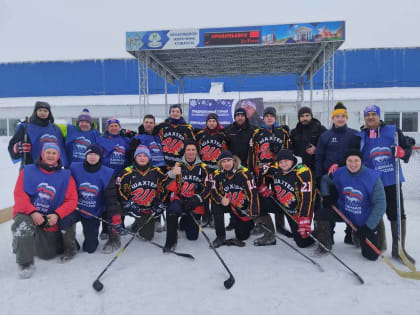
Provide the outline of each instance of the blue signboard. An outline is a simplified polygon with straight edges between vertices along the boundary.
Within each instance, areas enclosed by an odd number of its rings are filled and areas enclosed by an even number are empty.
[[[345,21],[302,23],[278,25],[254,26],[250,26],[219,28],[193,29],[169,30],[152,31],[126,32],[126,51],[147,50],[176,49],[202,48],[218,46],[235,46],[258,45],[280,45],[306,43],[311,43],[323,41],[345,41]]]
[[[206,118],[208,114],[212,113],[216,113],[219,118],[219,123],[223,126],[230,124],[233,120],[232,109],[233,99],[190,99],[189,104],[189,122],[194,128],[198,128],[202,129],[206,127]]]

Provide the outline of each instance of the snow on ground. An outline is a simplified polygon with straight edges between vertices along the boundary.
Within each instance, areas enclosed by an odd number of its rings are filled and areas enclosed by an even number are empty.
[[[100,293],[93,291],[91,284],[115,254],[105,255],[98,251],[92,254],[79,252],[75,259],[65,264],[59,264],[58,258],[50,261],[36,260],[36,270],[33,278],[26,280],[17,279],[17,267],[11,247],[10,221],[0,225],[0,314],[63,314],[172,314],[265,314],[397,314],[420,314],[420,281],[401,278],[381,260],[372,263],[361,257],[360,250],[343,243],[344,224],[337,224],[334,251],[345,263],[361,275],[366,283],[361,286],[356,278],[332,257],[315,258],[324,268],[326,272],[321,272],[313,265],[279,241],[276,246],[256,247],[251,244],[255,236],[251,237],[244,248],[222,246],[218,251],[236,278],[236,284],[228,291],[223,286],[223,281],[227,279],[228,275],[202,235],[195,242],[186,240],[185,234],[181,231],[177,251],[194,254],[195,261],[169,254],[163,254],[160,249],[142,241],[135,240],[107,271],[101,280],[105,289]],[[418,201],[406,200],[408,218],[408,248],[413,256],[420,260],[420,247],[417,241],[420,237]],[[2,181],[1,200],[10,200],[17,171],[7,159],[6,142],[1,142],[2,148],[0,156]],[[387,223],[388,250],[385,255],[390,257],[391,235],[388,221]],[[155,241],[163,245],[165,233],[155,235]],[[211,240],[215,238],[214,230],[205,228]],[[78,224],[77,239],[83,241],[81,228]],[[397,268],[407,270],[405,266],[391,259]],[[301,250],[310,255],[314,248]],[[122,244],[128,241],[129,235],[122,238]],[[233,233],[228,231],[228,237],[233,237]]]
[[[0,209],[12,206],[13,204],[13,191],[15,183],[17,179],[18,172],[20,164],[13,164],[10,158],[7,150],[8,146],[9,138],[7,137],[0,137],[0,199]]]

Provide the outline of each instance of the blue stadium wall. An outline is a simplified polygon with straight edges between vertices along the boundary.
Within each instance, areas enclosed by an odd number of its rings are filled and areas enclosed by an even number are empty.
[[[137,61],[134,59],[106,59],[99,60],[63,61],[23,63],[0,63],[0,97],[66,96],[101,95],[138,94]],[[338,51],[335,56],[335,88],[341,89],[350,88],[410,87],[420,87],[420,48],[402,48],[400,49],[367,49]],[[272,77],[264,76],[262,77],[245,77],[229,78],[223,77],[194,79],[186,80],[184,89],[185,93],[208,93],[212,81],[224,82],[225,91],[261,91],[296,90],[296,76],[282,76]],[[153,94],[159,94],[164,93],[163,80],[150,70],[149,85],[149,91]],[[322,89],[322,71],[319,71],[314,80],[314,89]],[[177,93],[179,87],[168,84],[168,93]]]

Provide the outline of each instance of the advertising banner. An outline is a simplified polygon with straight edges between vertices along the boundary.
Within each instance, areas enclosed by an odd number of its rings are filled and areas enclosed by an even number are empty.
[[[206,118],[209,113],[216,113],[219,117],[219,122],[223,127],[233,122],[232,106],[234,99],[190,99],[189,104],[189,122],[194,128],[198,128],[202,129],[205,128],[206,122]]]

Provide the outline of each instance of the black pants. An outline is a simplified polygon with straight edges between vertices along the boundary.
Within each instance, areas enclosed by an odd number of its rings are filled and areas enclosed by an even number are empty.
[[[293,237],[294,241],[295,241],[298,247],[303,248],[307,247],[313,244],[314,240],[310,237],[302,238],[297,230],[298,226],[292,217],[286,214],[286,218],[289,224]],[[284,212],[271,197],[269,198],[264,198],[260,197],[260,215],[263,216],[267,215],[270,213],[278,213],[280,214]]]
[[[387,218],[391,221],[397,221],[397,211],[396,190],[396,185],[393,185],[384,187],[385,188],[386,202],[387,203],[386,212]],[[403,196],[401,185],[400,183],[400,204],[401,216],[401,220],[405,220],[406,218],[404,207]]]
[[[360,242],[361,250],[363,256],[370,260],[377,260],[378,256],[366,243],[363,239],[368,238],[372,242],[375,247],[379,247],[378,228],[377,226],[375,229],[367,233],[360,238]],[[318,221],[330,221],[331,223],[340,222],[344,222],[338,214],[332,209],[324,207],[320,209],[319,214]]]
[[[230,207],[226,207],[221,205],[214,204],[212,206],[212,211],[214,219],[216,234],[217,237],[222,238],[226,238],[226,234],[224,218],[224,213],[229,213],[235,216],[237,220],[234,229],[236,238],[240,240],[244,240],[248,239],[254,226],[254,224],[252,220],[247,221],[243,221],[241,218],[237,218],[233,212],[231,211]]]

